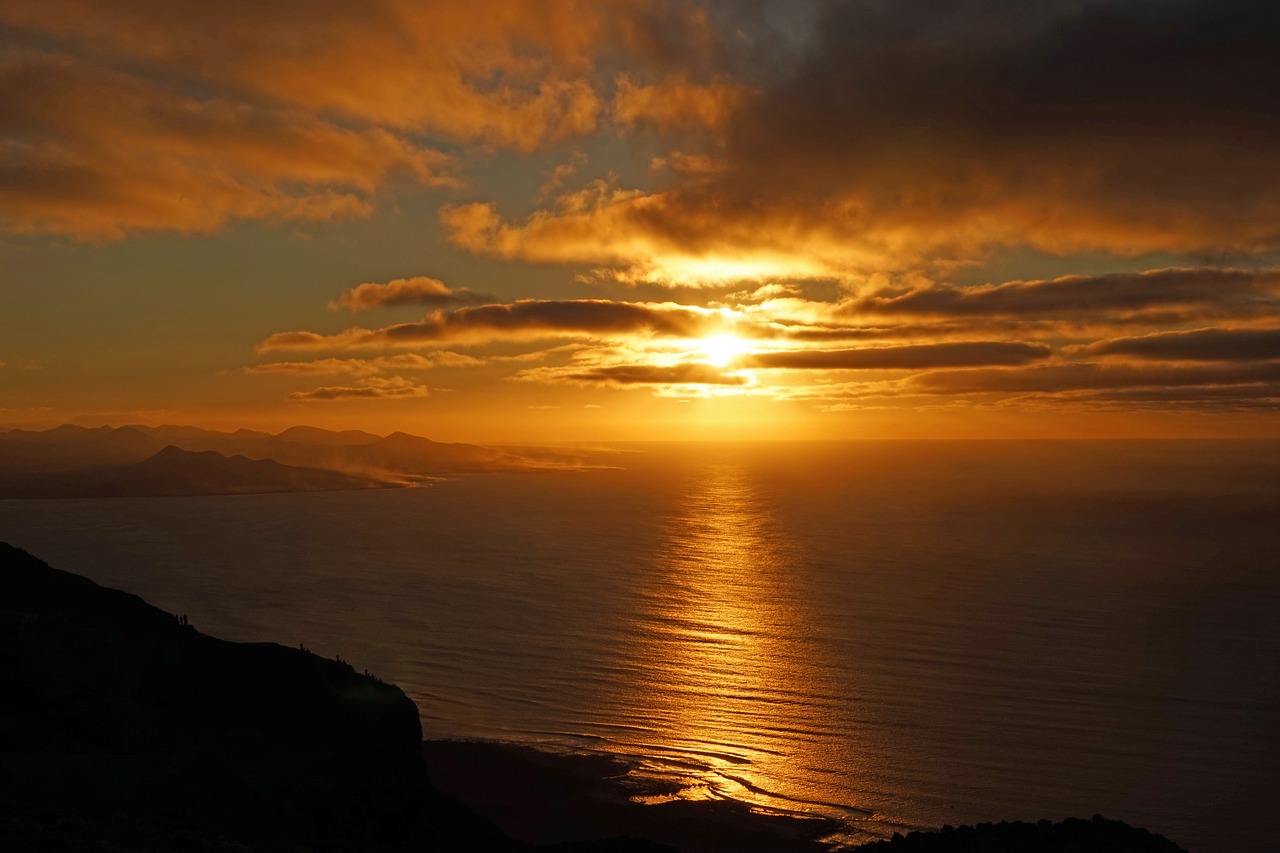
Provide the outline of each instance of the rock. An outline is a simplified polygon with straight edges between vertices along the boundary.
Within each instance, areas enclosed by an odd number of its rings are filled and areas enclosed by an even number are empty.
[[[349,665],[271,643],[237,644],[206,636],[139,598],[51,568],[19,549],[0,543],[0,755],[0,833],[2,848],[11,849],[42,820],[66,832],[66,822],[79,823],[89,833],[124,834],[124,850],[142,826],[147,838],[160,831],[272,845],[336,843],[472,850],[478,841],[499,849],[509,844],[498,831],[431,786],[420,756],[421,733],[416,706],[397,688],[355,672]]]
[[[1096,814],[1091,820],[1072,818],[1059,821],[981,823],[975,826],[945,826],[938,832],[912,832],[904,836],[895,834],[892,839],[859,846],[858,853],[1187,853],[1181,847],[1164,837],[1116,820],[1108,820]]]

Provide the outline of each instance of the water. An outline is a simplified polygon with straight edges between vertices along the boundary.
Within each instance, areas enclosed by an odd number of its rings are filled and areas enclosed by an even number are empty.
[[[1163,832],[1195,853],[1273,850],[1270,793],[1280,770],[1280,559],[1280,444],[1259,442],[872,442],[758,445],[631,445],[607,458],[613,470],[460,477],[409,490],[216,498],[0,502],[0,536],[54,565],[139,594],[217,636],[303,645],[394,681],[420,706],[425,736],[493,738],[629,756],[652,775],[680,779],[689,797],[731,797],[766,808],[838,815],[855,842],[918,826],[1104,814]]]

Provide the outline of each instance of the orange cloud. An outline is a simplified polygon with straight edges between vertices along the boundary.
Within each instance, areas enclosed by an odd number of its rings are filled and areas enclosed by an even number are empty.
[[[1087,355],[1116,356],[1146,360],[1185,361],[1218,361],[1239,362],[1280,360],[1280,328],[1219,328],[1215,327],[1181,331],[1159,332],[1146,335],[1116,338],[1095,342],[1082,349]]]
[[[638,364],[624,364],[558,368],[541,368],[522,371],[511,377],[518,380],[618,387],[642,385],[691,385],[742,386],[751,384],[752,379],[741,371],[729,370],[705,363],[691,362],[668,365]]]
[[[1226,312],[1241,315],[1277,310],[1275,297],[1280,294],[1280,269],[1253,270],[1203,267],[1155,269],[1134,273],[1118,273],[1088,276],[1074,275],[1048,280],[1017,281],[963,288],[946,285],[929,284],[906,292],[876,292],[841,304],[841,314],[929,317],[1052,317],[1091,321],[1156,310],[1190,309],[1197,315]]]
[[[745,100],[748,92],[743,85],[721,80],[708,83],[691,82],[685,75],[675,75],[653,84],[635,84],[629,74],[622,73],[616,77],[612,114],[615,121],[624,125],[647,125],[666,130],[703,127],[714,127],[724,124],[730,116]]]
[[[1105,389],[1248,385],[1280,382],[1280,363],[1218,366],[1137,366],[1126,364],[1111,365],[1086,362],[1037,366],[1022,369],[982,368],[925,373],[909,378],[903,386],[917,392],[935,394],[957,394],[1054,392]]]
[[[576,151],[569,160],[558,164],[551,169],[538,193],[538,198],[542,199],[550,195],[560,187],[566,180],[580,169],[587,161],[587,157],[582,151]]]
[[[414,384],[400,377],[392,377],[385,379],[374,378],[363,380],[356,386],[322,386],[309,391],[290,392],[287,399],[297,402],[328,402],[348,400],[407,399],[426,397],[430,394],[427,386]]]
[[[425,354],[405,353],[371,359],[349,358],[345,359],[331,358],[308,361],[270,362],[243,368],[243,372],[249,374],[321,375],[334,375],[373,376],[390,371],[405,370],[426,370],[442,367],[450,368],[478,366],[484,364],[483,360],[467,355],[445,351],[436,351]]]
[[[335,301],[330,303],[331,308],[344,308],[357,312],[377,307],[422,304],[437,304],[484,301],[492,298],[485,295],[473,293],[465,288],[452,289],[439,280],[424,276],[396,279],[386,283],[363,283],[345,291]]]
[[[1158,4],[1127,0],[1096,4],[1041,4],[1033,9],[981,0],[963,5],[829,3],[792,67],[769,66],[752,96],[728,113],[705,152],[716,168],[668,175],[669,185],[601,192],[590,206],[548,207],[524,218],[505,218],[494,209],[446,208],[441,219],[457,246],[503,258],[607,266],[621,278],[685,285],[700,265],[722,280],[759,277],[859,277],[869,272],[953,268],[1011,246],[1058,254],[1092,251],[1130,257],[1149,253],[1266,255],[1280,249],[1280,134],[1270,116],[1280,112],[1280,66],[1274,61],[1280,21],[1255,0]]]
[[[1020,365],[1048,358],[1053,352],[1047,344],[1007,341],[961,341],[953,342],[871,347],[840,350],[819,349],[757,352],[744,359],[751,367],[794,370],[894,370],[985,365]]]
[[[559,337],[601,337],[645,335],[692,337],[730,322],[726,312],[668,303],[637,303],[585,299],[581,300],[531,300],[465,307],[448,311],[435,310],[418,322],[398,324],[377,329],[354,327],[332,335],[303,331],[272,334],[257,346],[258,352],[293,349],[345,349],[365,347],[410,346],[450,341],[473,343],[497,340],[525,340]]]
[[[12,47],[0,62],[0,101],[7,139],[1,172],[0,224],[14,231],[62,233],[85,239],[117,239],[142,230],[204,232],[236,219],[317,220],[370,215],[378,190],[398,178],[430,187],[458,186],[458,160],[423,140],[523,150],[594,131],[604,110],[596,66],[606,58],[643,67],[660,59],[659,34],[669,29],[686,42],[706,46],[716,35],[701,11],[639,0],[608,4],[571,0],[532,4],[518,0],[494,0],[465,4],[436,0],[336,0],[320,4],[291,0],[266,5],[16,0],[0,7],[0,22]]]
[[[893,253],[888,248],[870,249],[866,241],[850,243],[837,234],[823,235],[826,226],[800,230],[797,222],[781,222],[768,208],[729,198],[707,210],[690,210],[681,192],[650,192],[620,189],[600,180],[582,190],[561,196],[554,208],[537,210],[519,224],[505,220],[492,202],[442,206],[439,216],[447,237],[458,247],[477,254],[542,263],[585,263],[610,268],[609,275],[627,282],[650,281],[670,285],[699,286],[745,280],[824,278],[885,260]]]
[[[380,128],[353,129],[295,110],[190,94],[63,55],[21,52],[0,58],[0,90],[9,140],[0,173],[0,222],[15,231],[53,231],[90,239],[114,239],[142,230],[211,231],[234,219],[319,220],[368,215],[378,189],[397,176],[428,186],[457,185],[455,158]]]

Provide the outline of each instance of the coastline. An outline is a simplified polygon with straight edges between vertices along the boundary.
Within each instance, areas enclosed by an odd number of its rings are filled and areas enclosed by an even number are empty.
[[[538,846],[619,836],[650,839],[689,853],[733,850],[742,853],[820,853],[846,845],[832,839],[845,837],[851,827],[831,818],[767,812],[744,802],[727,799],[685,799],[678,796],[681,784],[643,776],[633,762],[607,754],[560,751],[522,743],[474,740],[427,740],[422,749],[433,786],[463,802],[517,840]]]

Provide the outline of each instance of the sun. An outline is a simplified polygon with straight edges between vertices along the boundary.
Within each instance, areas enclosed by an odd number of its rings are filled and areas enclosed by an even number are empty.
[[[749,350],[750,344],[741,338],[730,334],[720,334],[701,339],[698,348],[705,357],[705,361],[713,366],[725,367]]]

